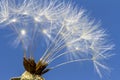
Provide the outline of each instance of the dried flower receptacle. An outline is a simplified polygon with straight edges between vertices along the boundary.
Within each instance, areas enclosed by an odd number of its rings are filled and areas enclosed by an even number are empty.
[[[25,79],[30,80],[46,80],[44,78],[38,75],[35,75],[30,73],[26,71],[22,74],[21,79],[22,80],[27,80]]]
[[[23,59],[23,64],[26,71],[22,74],[20,78],[13,78],[10,80],[43,80],[45,79],[41,76],[44,74],[50,70],[51,69],[46,69],[46,68],[48,64],[42,61],[40,61],[36,64],[34,60],[35,59],[29,58],[27,59],[25,56]]]
[[[46,80],[44,78],[38,75],[35,75],[30,73],[26,71],[20,76],[22,77],[18,78],[13,78],[10,80]]]

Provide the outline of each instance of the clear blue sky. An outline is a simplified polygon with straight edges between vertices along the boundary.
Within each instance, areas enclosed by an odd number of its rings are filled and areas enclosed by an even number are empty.
[[[107,32],[110,36],[111,41],[116,45],[113,51],[116,55],[109,59],[107,64],[111,66],[109,67],[112,69],[110,74],[104,76],[104,78],[100,79],[98,75],[96,73],[92,66],[89,66],[89,63],[85,64],[86,63],[74,63],[66,65],[51,71],[43,76],[47,79],[45,80],[120,80],[120,0],[73,0],[77,2],[77,5],[87,10],[92,18],[94,18],[99,21],[100,20],[102,24],[102,26]],[[24,70],[23,65],[22,67],[22,62],[23,54],[22,49],[19,47],[16,48],[12,47],[11,40],[9,36],[8,37],[9,31],[10,30],[6,30],[2,29],[1,31],[0,29],[0,80],[9,80],[9,78],[16,76],[20,76]],[[35,54],[38,55],[40,54]]]

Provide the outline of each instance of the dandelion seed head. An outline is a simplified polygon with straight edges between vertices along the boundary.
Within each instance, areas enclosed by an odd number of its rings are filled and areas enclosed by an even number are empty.
[[[67,61],[57,65],[51,68],[56,68],[63,65],[73,62],[78,62],[92,60],[97,72],[100,76],[101,78],[102,74],[100,68],[107,69],[103,63],[105,59],[109,56],[109,51],[113,48],[112,44],[108,43],[107,42],[106,38],[106,34],[104,30],[100,28],[100,24],[95,22],[94,20],[89,19],[84,9],[79,9],[75,6],[69,3],[63,2],[65,1],[49,0],[23,0],[23,2],[18,3],[18,4],[10,2],[7,0],[1,0],[0,3],[0,24],[4,23],[5,24],[10,25],[9,29],[12,29],[17,35],[17,37],[14,43],[21,44],[21,42],[24,50],[25,48],[26,52],[34,53],[34,49],[33,52],[30,51],[32,50],[29,50],[35,46],[40,46],[35,44],[38,42],[38,44],[40,39],[41,41],[41,34],[43,39],[44,36],[45,42],[44,40],[42,44],[46,45],[46,49],[43,54],[43,55],[40,59],[40,60],[45,61],[48,65],[58,59],[65,56],[70,56],[68,60],[68,63]],[[7,24],[9,23],[16,23],[14,24]]]

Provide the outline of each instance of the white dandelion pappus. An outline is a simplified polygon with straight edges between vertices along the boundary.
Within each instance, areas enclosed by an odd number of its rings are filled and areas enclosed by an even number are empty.
[[[10,26],[6,28],[9,28],[13,30],[13,32],[17,34],[16,38],[15,43],[20,44],[22,44],[22,46],[24,50],[24,61],[26,61],[24,65],[25,69],[32,74],[41,75],[45,73],[50,69],[54,69],[61,66],[66,64],[75,62],[92,61],[99,76],[102,77],[102,72],[101,74],[100,68],[102,68],[108,70],[109,68],[105,66],[102,62],[107,58],[110,56],[108,52],[113,49],[113,45],[107,43],[105,39],[106,35],[104,30],[100,28],[100,24],[95,22],[94,20],[88,19],[90,18],[86,15],[86,11],[83,9],[79,9],[70,3],[68,4],[63,1],[51,0],[24,0],[20,2],[18,2],[15,0],[3,0],[1,1],[0,2],[0,24],[6,24],[3,26]],[[46,49],[42,56],[37,64],[30,61],[34,61],[33,54],[36,49],[36,43],[39,43],[39,39],[40,41],[43,37],[45,41],[42,44],[46,45]],[[49,65],[64,56],[69,56],[69,59],[64,62],[61,63],[49,68],[45,68]],[[36,66],[36,70],[35,72],[33,67],[35,66],[30,67],[28,67],[34,71],[29,70],[28,69],[26,63],[28,62],[31,64],[35,64]],[[26,60],[26,53],[30,54],[30,58]],[[43,69],[41,70],[38,69]]]
[[[8,1],[7,0],[4,0],[0,1],[0,23],[1,23],[5,22],[8,18],[9,16],[9,12]]]

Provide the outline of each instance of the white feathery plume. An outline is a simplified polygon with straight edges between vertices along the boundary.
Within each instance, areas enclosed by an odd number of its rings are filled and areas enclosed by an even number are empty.
[[[9,17],[9,12],[8,1],[7,0],[4,0],[0,1],[0,24],[4,23]]]
[[[70,56],[68,60],[62,63],[54,65],[56,66],[50,67],[53,69],[66,64],[74,62],[88,61],[92,61],[96,69],[96,70],[100,77],[102,77],[102,74],[99,68],[100,67],[109,70],[107,69],[109,68],[102,64],[101,60],[105,61],[104,60],[109,57],[108,51],[109,52],[113,47],[114,46],[106,42],[105,37],[106,39],[106,35],[104,30],[100,28],[100,24],[95,22],[94,20],[90,20],[86,13],[84,9],[79,9],[73,5],[72,4],[68,4],[63,1],[53,0],[25,0],[21,1],[13,0],[1,0],[0,3],[0,24],[6,24],[3,26],[9,26],[9,28],[13,30],[13,32],[17,34],[15,41],[15,43],[20,44],[22,44],[23,48],[26,52],[30,52],[31,50],[30,49],[35,47],[37,42],[39,43],[40,38],[44,38],[43,44],[46,44],[46,50],[43,54],[43,56],[39,59],[49,64],[58,59],[67,55]]]

